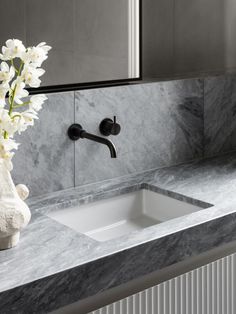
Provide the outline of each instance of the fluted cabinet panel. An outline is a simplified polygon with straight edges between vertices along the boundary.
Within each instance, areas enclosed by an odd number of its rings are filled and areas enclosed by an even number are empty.
[[[177,277],[145,290],[126,298],[89,313],[90,314],[223,314],[232,314],[236,313],[235,285],[236,281],[236,254],[233,254]]]

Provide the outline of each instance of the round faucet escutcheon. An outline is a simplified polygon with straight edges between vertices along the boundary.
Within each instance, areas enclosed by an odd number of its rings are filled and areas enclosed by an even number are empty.
[[[74,141],[76,141],[81,138],[81,133],[84,132],[84,131],[81,125],[79,124],[72,124],[68,129],[67,133],[70,139]]]
[[[118,135],[120,133],[121,129],[121,127],[119,123],[117,123],[116,116],[114,116],[114,120],[113,120],[109,118],[105,118],[105,119],[101,121],[99,128],[101,134],[105,136],[114,135]]]

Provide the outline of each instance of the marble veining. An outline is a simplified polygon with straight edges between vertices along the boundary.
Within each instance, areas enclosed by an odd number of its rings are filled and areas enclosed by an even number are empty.
[[[30,196],[38,196],[57,191],[114,178],[138,173],[152,169],[169,166],[198,158],[225,153],[236,149],[235,119],[236,87],[235,75],[228,75],[201,79],[192,79],[105,88],[52,94],[48,95],[48,100],[40,114],[40,120],[36,121],[35,127],[28,130],[19,138],[20,146],[14,158],[14,165],[13,178],[16,184],[22,181],[30,187]],[[119,136],[109,138],[117,145],[118,155],[118,160],[112,160],[106,147],[84,140],[74,143],[67,138],[67,128],[75,121],[82,124],[87,131],[99,134],[98,126],[103,117],[111,117],[115,114],[122,126],[122,130]],[[34,169],[34,176],[27,170]],[[51,146],[51,138],[54,144]]]
[[[30,197],[69,188],[74,186],[74,143],[68,140],[67,133],[68,126],[74,122],[74,92],[67,92],[47,95],[48,99],[39,115],[39,120],[36,120],[33,128],[29,128],[26,132],[22,133],[16,140],[21,144],[13,159],[14,167],[12,176],[15,184],[22,183],[26,184],[30,189]]]
[[[206,78],[204,81],[205,88],[204,89],[204,123],[205,127],[204,136],[204,152],[205,156],[210,156],[231,151],[236,150],[236,121],[235,117],[236,113],[236,75],[225,75],[216,77]]]
[[[33,213],[33,217],[28,229],[24,230],[19,246],[10,251],[4,251],[0,253],[0,299],[1,309],[4,314],[13,313],[21,314],[36,313],[44,313],[65,305],[87,297],[141,276],[196,255],[236,239],[236,184],[236,153],[216,158],[191,162],[182,165],[164,168],[84,186],[62,192],[56,192],[48,196],[31,198],[28,203]],[[204,209],[186,216],[177,218],[106,242],[97,242],[58,223],[45,215],[49,211],[56,209],[84,203],[140,188],[149,188],[173,197],[197,204]],[[215,205],[208,209],[209,204]]]
[[[16,184],[22,182],[30,187],[30,197],[38,196],[57,191],[127,175],[129,175],[202,157],[203,153],[203,79],[187,79],[168,82],[141,84],[67,92],[48,94],[48,100],[40,114],[40,119],[18,139],[21,144],[14,158],[14,165],[13,178]],[[98,128],[100,122],[106,117],[112,117],[116,115],[122,127],[121,133],[117,137],[113,136],[108,137],[115,143],[119,157],[115,160],[111,160],[108,149],[104,146],[86,140],[82,140],[75,143],[69,140],[67,136],[67,129],[74,122],[81,123],[86,130],[100,135]],[[34,175],[27,170],[34,169]]]
[[[213,78],[196,79],[79,91],[49,95],[48,104],[41,113],[41,119],[36,123],[36,127],[21,137],[22,146],[15,156],[15,167],[13,175],[16,183],[23,182],[31,187],[31,197],[28,201],[32,214],[32,219],[27,229],[23,231],[19,246],[9,251],[0,252],[0,313],[7,314],[42,314],[124,283],[136,278],[224,244],[236,240],[236,152],[219,157],[187,162],[189,160],[226,152],[235,149],[235,76]],[[143,188],[149,189],[201,207],[200,211],[181,217],[105,242],[98,242],[59,223],[46,216],[49,212],[87,203],[138,190]],[[112,162],[105,147],[86,141],[75,143],[69,142],[66,133],[68,126],[74,122],[81,123],[88,132],[98,133],[98,124],[105,116],[112,117],[115,113],[123,128],[119,137],[111,137],[118,149],[119,158]],[[25,170],[34,168],[34,176]],[[53,147],[49,138],[54,140]],[[183,163],[175,166],[169,165]]]
[[[115,114],[121,126],[121,133],[117,136],[109,136],[117,148],[118,156],[116,160],[110,158],[107,148],[91,141],[83,140],[75,144],[75,185],[77,186],[152,169],[167,166],[201,157],[203,150],[203,80],[193,79],[177,81],[124,86],[80,91],[75,92],[75,120],[83,126],[86,131],[100,135],[98,127],[100,122],[107,117],[112,118]]]

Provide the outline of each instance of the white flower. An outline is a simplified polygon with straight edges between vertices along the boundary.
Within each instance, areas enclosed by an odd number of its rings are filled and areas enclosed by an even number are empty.
[[[6,62],[2,62],[0,66],[0,81],[4,81],[7,82],[11,81],[15,75],[15,71],[13,66],[9,67],[9,66]]]
[[[0,84],[0,108],[3,108],[5,106],[6,102],[6,95],[9,89],[9,85],[5,83],[1,83],[3,84]]]
[[[9,171],[10,171],[14,168],[13,167],[11,160],[14,155],[14,151],[13,153],[12,150],[16,150],[18,148],[18,144],[12,139],[8,139],[0,138],[0,159],[4,160]]]
[[[20,133],[26,130],[28,126],[33,126],[36,119],[38,119],[37,112],[41,109],[43,104],[47,98],[45,95],[37,95],[31,96],[30,100],[26,101],[22,99],[28,97],[29,93],[26,89],[26,85],[33,87],[39,87],[41,82],[40,78],[45,72],[40,66],[48,57],[48,51],[52,48],[45,43],[41,43],[35,47],[26,48],[20,40],[14,39],[6,41],[6,46],[2,46],[2,54],[0,54],[0,58],[3,62],[0,63],[0,141],[0,162],[4,162],[10,171],[13,169],[11,160],[14,154],[13,150],[17,149],[18,145],[13,139],[15,133]],[[20,112],[15,112],[14,110],[19,107],[23,107],[28,106],[27,110]],[[14,64],[15,58],[19,58],[21,61]],[[4,61],[10,61],[8,63]],[[7,64],[11,62],[11,65]]]
[[[44,70],[40,68],[34,68],[33,66],[27,65],[25,65],[21,75],[22,80],[24,80],[25,84],[27,84],[31,87],[32,87],[36,88],[40,86],[41,82],[42,81],[38,78],[41,76],[45,73],[45,70]]]
[[[16,140],[11,139],[7,139],[1,138],[0,141],[0,151],[3,152],[3,151],[7,152],[13,150],[17,150],[19,145],[19,144],[14,141]]]
[[[0,131],[1,135],[4,131],[8,130],[11,123],[11,119],[8,113],[8,110],[4,109],[0,109]]]
[[[30,110],[30,109],[20,113],[18,112],[13,112],[12,115],[12,130],[14,130],[18,132],[20,134],[25,131],[28,127],[29,126],[33,126],[34,124],[34,120],[39,118],[38,117],[37,114],[34,110]]]
[[[22,131],[23,133],[28,127],[29,126],[33,126],[34,124],[34,120],[37,119],[38,119],[37,113],[31,110],[27,110],[27,111],[22,112],[18,121],[18,132],[20,135]]]
[[[3,108],[5,106],[6,102],[6,95],[9,90],[9,86],[8,84],[4,82],[5,83],[0,84],[0,108]]]
[[[16,113],[12,113],[14,114],[10,117],[7,109],[0,109],[0,134],[4,134],[5,130],[7,132],[8,136],[9,137],[13,137],[16,131],[17,132],[19,127],[17,119],[16,120],[17,116],[19,119],[20,115],[21,114]],[[15,118],[13,118],[14,116]]]
[[[17,57],[20,58],[22,57],[26,50],[25,46],[23,45],[22,41],[15,39],[10,39],[6,41],[6,46],[3,46],[2,49],[2,54],[0,54],[0,58],[3,60],[10,60]]]
[[[37,113],[33,110],[26,110],[19,115],[21,116],[20,118],[19,125],[22,127],[18,127],[18,130],[19,134],[24,131],[29,127],[27,126],[33,126],[34,124],[34,120],[38,119]]]
[[[43,104],[47,99],[46,95],[42,94],[38,95],[33,95],[30,99],[30,101],[29,108],[35,110],[36,112],[42,109],[42,106]]]
[[[22,116],[21,113],[14,112],[12,115],[13,119],[12,117],[13,124],[15,127],[16,131],[20,134],[26,130],[27,128],[27,124],[26,126],[25,121]]]
[[[34,120],[37,119],[38,119],[37,112],[33,111],[35,110],[30,109],[28,110],[27,110],[21,113],[21,117],[23,118],[26,125],[29,126],[33,126],[34,124]]]
[[[34,66],[35,67],[40,67],[44,61],[48,58],[48,52],[51,48],[50,46],[46,45],[46,43],[42,42],[44,43],[41,43],[35,47],[31,47],[27,49],[27,51],[23,54],[22,59],[23,60],[25,64],[30,64]]]
[[[20,99],[27,97],[29,94],[27,90],[25,88],[25,83],[21,81],[20,80],[19,78],[12,83],[11,88],[13,90],[15,90],[14,97],[14,99],[15,103],[19,104],[23,104],[23,101]]]
[[[35,47],[43,49],[46,54],[53,48],[45,43],[47,42],[42,42],[40,43]]]

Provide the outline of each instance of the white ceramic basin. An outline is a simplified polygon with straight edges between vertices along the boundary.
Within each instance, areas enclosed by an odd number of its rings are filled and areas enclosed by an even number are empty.
[[[138,190],[140,191],[125,194],[85,205],[65,209],[52,212],[48,216],[65,225],[98,241],[104,241],[112,239],[133,231],[143,229],[147,227],[155,225],[165,221],[191,213],[200,210],[202,208],[180,201],[174,199],[170,197],[147,190]]]

